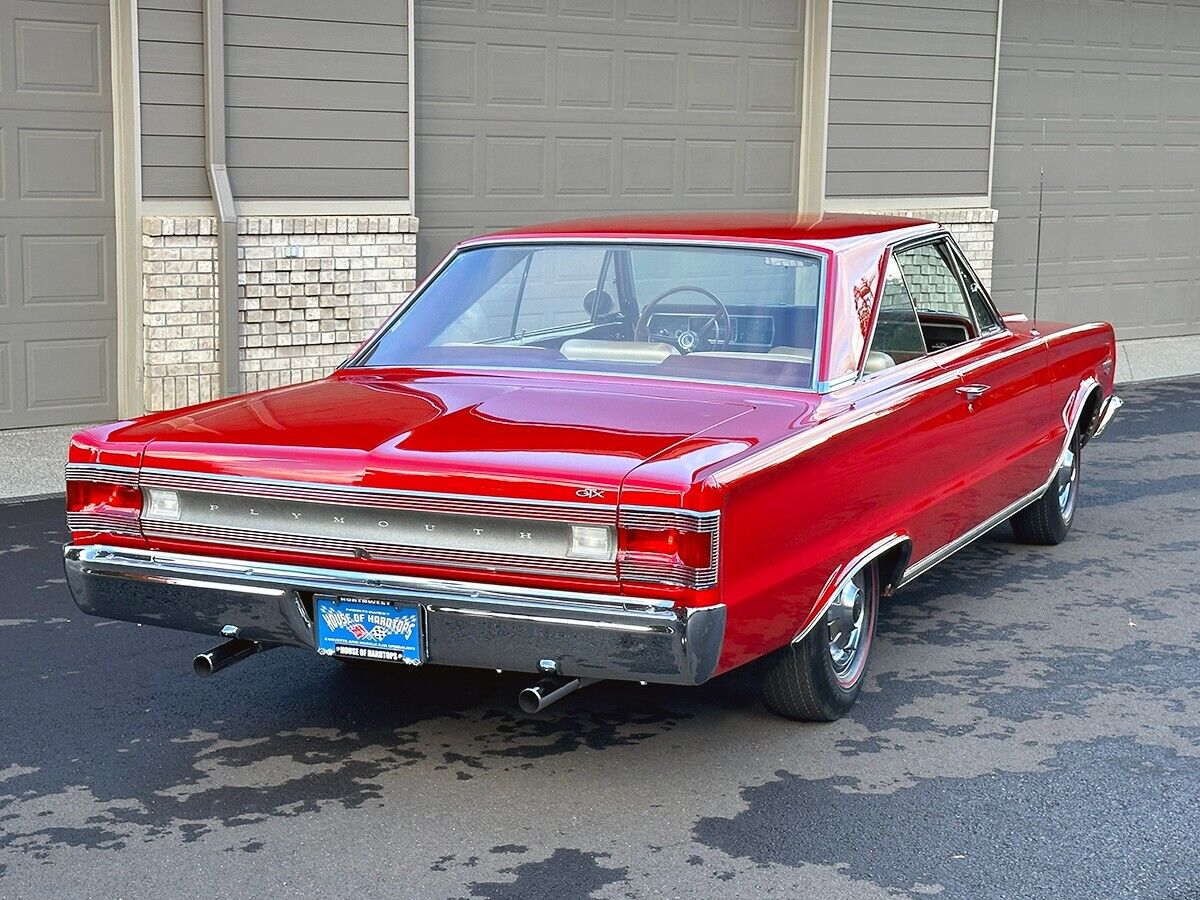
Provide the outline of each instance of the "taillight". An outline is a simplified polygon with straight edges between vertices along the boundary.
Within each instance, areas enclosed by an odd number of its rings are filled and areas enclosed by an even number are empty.
[[[644,553],[660,557],[671,563],[677,562],[694,569],[707,569],[712,563],[712,537],[708,533],[670,529],[650,529],[626,528],[622,531],[624,550],[633,553]]]
[[[142,493],[138,488],[126,485],[75,479],[69,479],[67,483],[67,523],[76,540],[88,540],[88,535],[118,535],[124,537],[141,538],[140,519],[142,507]]]
[[[124,485],[87,481],[72,480],[67,482],[67,512],[99,513],[109,511],[119,511],[136,514],[140,513],[142,506],[142,492],[137,488]]]

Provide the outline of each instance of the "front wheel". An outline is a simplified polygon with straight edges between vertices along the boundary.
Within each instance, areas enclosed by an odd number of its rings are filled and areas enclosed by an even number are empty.
[[[1060,462],[1059,469],[1050,485],[1038,500],[1012,517],[1011,524],[1017,540],[1023,543],[1039,545],[1056,545],[1065,540],[1073,522],[1078,497],[1081,462],[1081,434],[1076,430]]]
[[[763,681],[763,700],[772,711],[786,718],[805,721],[835,721],[848,712],[859,693],[875,631],[880,593],[877,566],[873,561],[855,573],[838,591],[824,615],[804,637],[772,654]]]

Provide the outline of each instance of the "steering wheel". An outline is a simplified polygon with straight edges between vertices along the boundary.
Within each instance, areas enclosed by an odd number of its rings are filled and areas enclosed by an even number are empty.
[[[689,328],[676,332],[673,336],[665,334],[659,335],[671,341],[682,353],[686,354],[700,349],[700,342],[710,330],[715,330],[715,335],[710,339],[711,349],[722,350],[728,346],[731,329],[730,315],[725,305],[715,294],[704,288],[692,285],[681,285],[664,291],[655,297],[644,306],[639,315],[634,330],[634,340],[647,342],[651,341],[649,325],[652,316],[657,307],[667,298],[677,293],[690,292],[702,295],[716,307],[716,312],[697,332]]]

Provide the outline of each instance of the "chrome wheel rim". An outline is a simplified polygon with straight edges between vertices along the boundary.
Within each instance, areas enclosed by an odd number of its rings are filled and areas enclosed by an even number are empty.
[[[1058,502],[1060,513],[1064,522],[1069,522],[1072,518],[1076,500],[1078,482],[1079,478],[1078,458],[1073,444],[1066,452],[1062,460],[1056,482]]]
[[[835,677],[844,685],[852,684],[856,678],[865,649],[865,636],[867,621],[867,605],[865,573],[860,570],[837,592],[826,613],[826,623],[829,641],[829,651]]]

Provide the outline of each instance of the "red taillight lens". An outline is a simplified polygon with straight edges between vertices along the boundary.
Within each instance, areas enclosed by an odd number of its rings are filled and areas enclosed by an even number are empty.
[[[706,533],[681,531],[674,529],[623,529],[623,547],[626,551],[653,554],[675,558],[687,566],[698,569],[707,568],[711,562],[711,536]]]
[[[142,507],[142,494],[139,489],[127,486],[96,482],[72,480],[67,482],[67,512],[88,512],[100,510],[121,510],[139,513]]]

